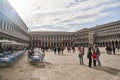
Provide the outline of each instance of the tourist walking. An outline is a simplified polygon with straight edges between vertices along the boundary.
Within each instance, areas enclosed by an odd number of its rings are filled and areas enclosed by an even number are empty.
[[[75,51],[75,47],[73,45],[72,50],[74,54]]]
[[[63,56],[64,49],[64,46],[61,46],[61,51]]]
[[[117,48],[119,52],[119,45]]]
[[[115,56],[115,47],[113,45],[112,51],[113,49],[113,53]]]
[[[88,66],[91,67],[92,67],[92,56],[91,47],[88,48],[87,58],[89,59],[89,63]]]
[[[80,61],[80,65],[84,65],[83,60],[83,52],[80,48],[79,51],[79,55],[78,56]]]
[[[109,54],[109,47],[107,45],[106,49],[106,53]]]
[[[61,50],[59,45],[57,49],[58,50],[58,54],[60,54]]]
[[[58,48],[54,47],[54,54],[56,54],[57,49]]]
[[[109,49],[109,54],[112,54],[112,49],[110,45],[109,47],[108,51]]]

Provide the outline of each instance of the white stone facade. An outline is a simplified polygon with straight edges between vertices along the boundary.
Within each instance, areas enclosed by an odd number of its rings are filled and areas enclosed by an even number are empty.
[[[91,28],[87,28],[80,30],[76,32],[75,33],[75,41],[77,45],[85,45],[83,46],[91,44],[93,44],[91,45],[96,44],[99,46],[116,46],[114,47],[120,46],[120,21],[115,21],[117,22],[113,22],[97,26]]]
[[[29,36],[27,30],[28,32],[28,27],[26,25],[22,20],[14,9],[9,3],[8,0],[1,0],[0,3],[0,40],[8,40],[12,42],[12,41],[17,43],[26,44],[26,45],[29,44]],[[3,46],[7,47],[5,46],[11,46],[11,45],[0,43],[0,47],[5,47]]]
[[[67,46],[72,46],[74,45],[79,46],[77,45],[86,46],[96,44],[99,46],[116,46],[114,47],[120,46],[120,21],[115,21],[117,22],[113,22],[97,26],[90,28],[85,28],[75,32],[49,32],[51,31],[47,32],[48,31],[44,32],[40,31],[29,32],[30,38],[30,42],[31,40],[30,45],[33,46],[58,46],[62,45]]]
[[[73,32],[56,32],[48,31],[42,32],[44,31],[31,31],[30,33],[29,31],[30,38],[30,42],[31,40],[30,44],[32,47],[37,46],[37,47],[44,46],[72,46],[74,42],[74,37]]]

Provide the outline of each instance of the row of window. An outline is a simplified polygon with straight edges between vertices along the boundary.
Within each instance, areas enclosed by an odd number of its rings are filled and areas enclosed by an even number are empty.
[[[3,31],[8,32],[15,35],[20,37],[21,38],[25,40],[28,40],[29,39],[28,36],[16,28],[19,26],[15,26],[8,22],[9,21],[3,20],[1,17],[0,19],[0,29]]]
[[[74,44],[72,43],[31,43],[31,46],[62,46],[60,45],[68,46],[66,45],[72,46]]]
[[[96,37],[96,41],[105,40],[118,39],[120,39],[120,34],[115,34],[117,35],[112,35],[99,37]]]
[[[30,39],[33,40],[73,40],[73,37],[71,36],[31,36]]]
[[[116,39],[120,39],[120,34],[116,34],[116,35],[105,36],[99,37],[95,37],[96,42],[97,41],[99,41],[104,40],[102,41],[107,40]],[[89,41],[89,38],[78,38],[80,39],[76,39],[76,41],[84,42]]]
[[[116,26],[109,27],[107,28],[103,28],[103,29],[98,31],[97,33],[98,35],[103,34],[107,34],[112,33],[110,34],[120,32],[120,25],[116,25]]]

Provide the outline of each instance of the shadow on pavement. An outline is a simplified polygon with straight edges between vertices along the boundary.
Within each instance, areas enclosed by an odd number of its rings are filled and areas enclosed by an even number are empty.
[[[113,68],[111,67],[102,66],[100,67],[93,67],[93,69],[95,69],[99,70],[104,71],[112,75],[118,75],[120,73],[120,69]]]
[[[114,55],[120,56],[120,54],[116,54]]]
[[[47,68],[45,67],[52,68],[49,66],[53,66],[53,64],[48,62],[42,61],[41,62],[37,61],[30,64],[38,68]]]
[[[13,64],[1,64],[0,67],[1,69],[5,68],[9,68],[13,67]]]

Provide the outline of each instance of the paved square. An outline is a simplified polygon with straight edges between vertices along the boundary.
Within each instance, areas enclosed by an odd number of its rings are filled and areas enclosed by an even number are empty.
[[[85,65],[79,65],[79,61],[78,54],[77,50],[75,53],[67,53],[66,49],[64,52],[64,55],[60,55],[56,54],[56,55],[52,52],[51,51],[47,52],[45,58],[44,63],[42,63],[35,65],[31,65],[27,59],[27,55],[26,54],[21,58],[18,60],[11,66],[3,68],[2,66],[0,69],[0,80],[120,80],[120,51],[119,53],[116,49],[116,55],[107,55],[105,50],[104,48],[100,48],[101,54],[100,58],[102,63],[102,66],[100,67],[95,67],[89,68],[88,65],[88,60],[86,55],[87,53],[87,49],[85,49],[84,61]]]

